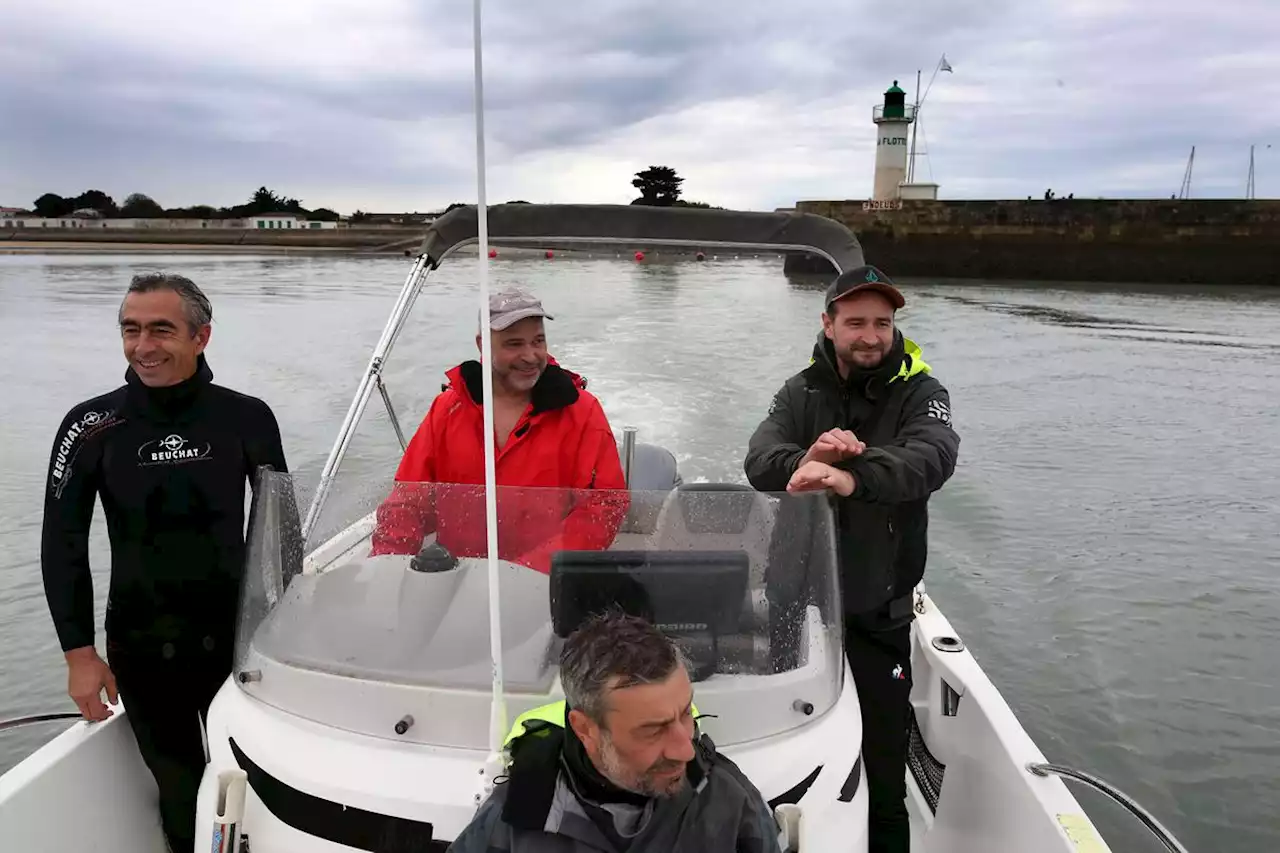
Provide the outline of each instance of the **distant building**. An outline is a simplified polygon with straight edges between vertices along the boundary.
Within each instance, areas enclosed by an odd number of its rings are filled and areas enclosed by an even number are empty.
[[[308,230],[323,229],[330,229],[338,227],[338,222],[324,222],[316,220],[308,220],[306,216],[289,213],[271,213],[267,214],[258,214],[248,217],[250,228],[263,229],[304,229]]]
[[[21,227],[18,223],[24,220],[28,216],[30,216],[29,212],[21,208],[9,207],[0,206],[0,228],[10,228]]]
[[[305,216],[290,214],[267,214],[245,218],[207,219],[189,218],[105,218],[83,215],[78,212],[62,217],[43,217],[13,208],[0,208],[0,228],[17,229],[58,228],[96,229],[171,230],[221,229],[238,230],[279,229],[307,230],[334,229],[340,226],[338,222],[308,221]]]
[[[350,224],[355,227],[410,227],[427,225],[435,221],[442,214],[434,213],[362,213],[357,217],[353,217]]]
[[[288,229],[304,227],[305,218],[294,214],[278,213],[271,213],[267,214],[257,214],[249,217],[252,227],[259,229]]]

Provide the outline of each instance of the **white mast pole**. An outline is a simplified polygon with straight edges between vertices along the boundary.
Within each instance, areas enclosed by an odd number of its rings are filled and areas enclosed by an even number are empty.
[[[488,770],[496,772],[493,762],[499,762],[507,726],[504,684],[500,584],[496,498],[496,467],[493,410],[492,349],[487,319],[489,315],[489,270],[485,154],[481,6],[481,0],[473,0],[474,60],[474,82],[477,176],[478,257],[481,334],[485,478],[484,482],[488,563],[489,623],[492,670],[492,691],[490,721],[491,753]]]
[[[920,96],[921,70],[917,70],[917,85],[915,91],[914,105],[912,116],[912,132],[907,183],[914,183],[914,169],[916,154],[916,132],[919,120],[919,114],[921,98]]]

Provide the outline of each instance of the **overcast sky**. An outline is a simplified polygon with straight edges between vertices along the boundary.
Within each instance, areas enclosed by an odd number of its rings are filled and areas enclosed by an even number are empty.
[[[937,181],[943,198],[1022,198],[1052,188],[1063,197],[1168,197],[1180,187],[1190,148],[1195,145],[1194,197],[1243,197],[1251,142],[1257,144],[1257,195],[1280,195],[1280,0],[917,0],[895,4],[857,0],[487,0],[484,10],[489,200],[630,202],[632,173],[651,165],[672,165],[685,179],[685,197],[731,207],[770,209],[803,199],[867,198],[872,186],[875,132],[870,112],[896,78],[912,97],[917,67],[928,77],[944,52],[955,72],[938,74],[922,111],[917,179]],[[28,206],[46,190],[70,196],[95,187],[116,197],[144,191],[166,206],[239,204],[263,183],[306,204],[351,211],[429,210],[476,198],[470,1],[462,0],[224,0],[202,3],[144,0],[0,0],[0,206]]]

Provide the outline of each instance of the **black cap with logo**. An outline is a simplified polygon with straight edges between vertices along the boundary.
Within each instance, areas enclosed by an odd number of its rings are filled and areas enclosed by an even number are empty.
[[[888,276],[874,266],[864,265],[847,271],[838,276],[826,291],[825,302],[828,314],[833,303],[851,295],[864,292],[876,292],[885,297],[895,309],[901,309],[905,303],[904,297],[893,285]]]

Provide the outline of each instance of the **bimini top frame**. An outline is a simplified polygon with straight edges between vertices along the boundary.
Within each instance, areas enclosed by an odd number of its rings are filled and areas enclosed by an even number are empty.
[[[789,212],[775,213],[632,205],[547,205],[515,203],[492,206],[487,211],[488,242],[493,245],[548,247],[624,245],[642,250],[657,247],[803,253],[824,257],[838,273],[864,264],[864,256],[857,238],[847,227],[831,219],[813,214]],[[444,214],[427,229],[416,261],[401,290],[322,471],[302,532],[305,541],[312,531],[374,387],[380,391],[402,447],[405,441],[381,377],[383,364],[401,330],[426,276],[451,254],[480,240],[477,207],[463,206]]]
[[[831,219],[809,213],[776,213],[632,205],[541,205],[516,203],[493,206],[488,211],[488,239],[491,244],[554,246],[558,244],[628,244],[639,250],[653,246],[806,252],[827,258],[839,272],[864,263],[861,245],[846,227]],[[475,206],[464,206],[442,216],[429,227],[419,251],[438,263],[453,251],[478,241],[478,215]]]

